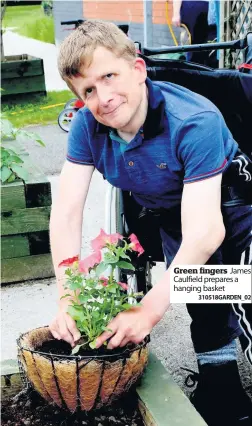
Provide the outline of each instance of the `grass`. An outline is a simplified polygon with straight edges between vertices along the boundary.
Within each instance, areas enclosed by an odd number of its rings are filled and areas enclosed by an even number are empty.
[[[39,5],[28,5],[26,6],[7,6],[5,14],[3,21],[3,28],[12,27],[13,29],[12,31],[24,36],[45,42],[54,44],[54,26],[53,17],[44,15],[43,8]]]
[[[64,104],[74,96],[71,91],[65,90],[57,92],[55,91],[47,92],[47,97],[36,95],[26,95],[22,98],[9,101],[2,99],[2,112],[7,119],[17,128],[21,128],[28,125],[39,124],[57,123],[58,116],[64,107]],[[45,108],[49,106],[51,108]]]

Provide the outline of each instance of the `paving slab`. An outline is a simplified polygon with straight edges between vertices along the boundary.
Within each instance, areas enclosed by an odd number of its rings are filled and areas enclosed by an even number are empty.
[[[57,175],[60,173],[66,157],[67,147],[67,143],[68,133],[64,132],[57,124],[50,124],[44,126],[38,125],[34,125],[25,127],[25,131],[32,132],[38,134],[45,145],[45,147],[42,147],[31,138],[21,138],[23,148],[29,153],[31,161],[39,168],[42,170],[45,175]]]

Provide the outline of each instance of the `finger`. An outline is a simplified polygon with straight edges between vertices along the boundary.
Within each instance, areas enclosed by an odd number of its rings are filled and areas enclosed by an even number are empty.
[[[148,334],[148,332],[142,332],[143,333],[139,334],[138,335],[133,337],[132,335],[131,337],[125,336],[125,337],[121,342],[120,347],[126,346],[129,342],[136,344],[137,344],[141,343]]]
[[[66,319],[65,317],[60,317],[62,318],[57,320],[59,331],[59,333],[62,339],[69,343],[73,348],[74,345],[74,341],[73,336],[70,331],[69,331],[67,326]]]
[[[59,334],[55,329],[55,327],[54,323],[53,323],[49,325],[49,329],[54,338],[56,338],[58,340],[62,339],[61,338]]]
[[[76,323],[67,313],[66,318],[66,326],[70,336],[71,336],[71,341],[70,343],[73,348],[75,347],[76,343],[80,338],[81,337],[80,333],[77,328],[76,325]]]
[[[73,337],[74,342],[76,342],[80,339],[81,335],[81,334],[77,328],[76,323],[68,314],[66,317],[66,319],[67,327],[69,331]]]
[[[96,340],[96,348],[99,348],[103,343],[114,335],[117,331],[117,327],[114,327],[110,325],[109,325],[106,327],[112,331],[106,331],[99,336]]]
[[[119,331],[111,338],[107,347],[109,349],[113,349],[119,346],[121,346],[120,345],[122,341],[125,337],[125,332],[123,331]]]
[[[120,346],[121,347],[123,347],[127,345],[128,342],[129,344],[130,340],[128,337],[126,337],[121,341]]]

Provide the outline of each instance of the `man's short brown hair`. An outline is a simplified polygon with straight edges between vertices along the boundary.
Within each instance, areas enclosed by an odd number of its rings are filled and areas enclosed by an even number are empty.
[[[116,56],[124,58],[129,61],[132,60],[136,57],[136,49],[134,44],[114,23],[101,21],[102,20],[87,20],[70,34],[61,44],[58,59],[58,66],[61,77],[69,84],[71,78],[79,74],[82,67],[88,67],[92,61],[93,53],[95,49],[99,46],[103,47],[113,52]]]

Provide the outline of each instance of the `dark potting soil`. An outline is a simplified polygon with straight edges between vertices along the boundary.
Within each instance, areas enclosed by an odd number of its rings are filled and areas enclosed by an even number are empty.
[[[61,340],[55,340],[57,339],[48,341],[42,343],[41,346],[37,347],[36,350],[37,351],[50,354],[70,356],[72,351],[71,345],[65,341]],[[103,346],[98,349],[93,350],[86,346],[86,348],[82,347],[76,355],[85,356],[101,356],[112,355],[116,357],[116,355],[120,356],[121,353],[125,351],[126,348],[121,348],[110,350]],[[134,348],[134,344],[128,344],[126,349],[130,349]]]
[[[97,410],[92,411],[87,414],[83,412],[71,414],[70,412],[64,411],[55,405],[47,403],[38,393],[32,390],[23,390],[13,398],[2,402],[2,426],[86,426],[144,426],[140,413],[137,406],[137,399],[136,395],[133,391],[123,396],[123,398],[115,402],[110,406]]]

